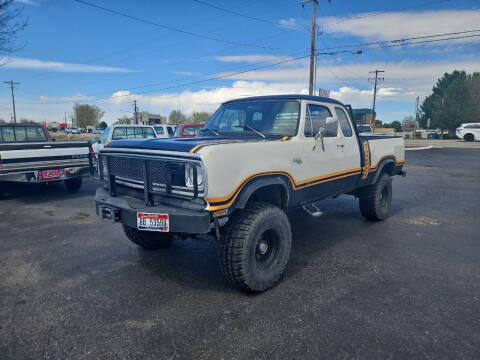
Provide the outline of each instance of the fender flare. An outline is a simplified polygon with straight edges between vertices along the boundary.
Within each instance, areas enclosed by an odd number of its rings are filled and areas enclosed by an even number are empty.
[[[273,176],[265,176],[253,179],[247,183],[241,191],[237,199],[232,207],[237,208],[243,209],[253,193],[257,190],[264,187],[274,185],[279,185],[283,187],[285,191],[287,197],[286,202],[286,206],[288,206],[291,196],[290,197],[291,187],[289,184],[289,180],[286,180],[284,176],[278,175]]]
[[[375,176],[372,183],[375,184],[378,180],[383,171],[383,168],[387,165],[393,163],[395,167],[395,160],[391,158],[386,158],[388,159],[383,159],[378,166]]]

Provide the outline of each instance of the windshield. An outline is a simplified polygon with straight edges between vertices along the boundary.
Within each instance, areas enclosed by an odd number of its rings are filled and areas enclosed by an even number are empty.
[[[222,105],[207,123],[201,133],[204,135],[212,136],[212,132],[205,129],[213,130],[220,134],[235,135],[240,135],[261,136],[258,132],[266,136],[270,135],[293,136],[297,133],[300,109],[300,103],[297,101],[254,101],[250,102],[242,102],[226,104]]]

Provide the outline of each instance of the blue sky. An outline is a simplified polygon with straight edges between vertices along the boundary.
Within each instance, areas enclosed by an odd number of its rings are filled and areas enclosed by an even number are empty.
[[[75,102],[96,104],[106,111],[104,119],[111,123],[121,116],[132,114],[132,100],[137,99],[140,110],[166,115],[175,108],[186,112],[216,109],[222,101],[242,96],[306,92],[308,88],[308,61],[312,5],[307,3],[303,9],[297,0],[256,1],[206,0],[202,3],[193,0],[161,1],[88,0],[92,3],[140,18],[217,39],[209,40],[139,22],[70,0],[18,0],[29,20],[27,28],[19,34],[18,42],[26,44],[21,51],[2,56],[0,70],[2,81],[13,80],[21,83],[16,88],[17,118],[27,118],[39,121],[58,121],[70,113]],[[377,118],[390,122],[413,114],[416,96],[426,97],[438,77],[453,70],[480,71],[480,36],[462,39],[380,49],[375,45],[361,47],[363,54],[342,53],[318,55],[316,87],[331,90],[331,96],[356,107],[371,107],[373,86],[368,80],[368,72],[377,69],[385,70],[385,81],[380,84],[377,105]],[[317,49],[480,29],[480,6],[474,0],[362,1],[319,0]],[[9,120],[12,112],[9,87],[5,84],[0,89],[0,118]],[[261,21],[226,13],[207,4],[229,9],[243,15],[259,18]],[[264,68],[239,74],[234,73],[260,67]],[[226,77],[212,80],[217,75]]]

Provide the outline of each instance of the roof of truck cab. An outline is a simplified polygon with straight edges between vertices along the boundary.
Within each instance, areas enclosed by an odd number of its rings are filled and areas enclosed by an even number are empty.
[[[1,122],[0,127],[22,127],[29,126],[40,127],[44,128],[45,127],[41,124],[37,123],[2,123]]]
[[[332,103],[344,106],[344,104],[337,100],[329,98],[317,96],[310,95],[294,94],[289,94],[287,95],[277,95],[263,96],[249,97],[230,100],[223,103],[224,104],[249,101],[273,100],[306,100],[324,102]]]

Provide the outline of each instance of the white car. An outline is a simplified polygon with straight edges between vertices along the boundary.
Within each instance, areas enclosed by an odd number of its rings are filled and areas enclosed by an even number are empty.
[[[159,137],[155,131],[153,126],[141,125],[113,125],[106,128],[103,132],[101,136],[99,141],[92,146],[96,156],[97,156],[99,151],[102,149],[109,143],[113,140],[123,140],[146,139],[155,138]]]
[[[223,103],[196,137],[156,141],[114,141],[99,153],[99,174],[104,183],[96,192],[97,215],[115,222],[121,222],[126,236],[134,243],[144,248],[155,249],[168,246],[174,239],[209,233],[216,237],[221,256],[219,261],[228,280],[240,289],[255,292],[266,290],[278,281],[288,262],[292,241],[290,222],[286,214],[288,209],[303,208],[308,216],[319,217],[323,212],[316,206],[317,201],[347,193],[359,198],[360,212],[367,220],[382,220],[388,218],[392,197],[392,176],[404,174],[404,139],[393,136],[359,136],[353,128],[351,108],[334,99],[304,95],[278,95],[238,99]],[[318,234],[323,234],[319,223]],[[345,227],[349,221],[345,215]]]
[[[158,138],[170,138],[174,136],[175,130],[175,126],[171,125],[154,125],[154,128]]]
[[[468,123],[466,124],[460,124],[460,125],[456,130],[456,136],[461,139],[463,139],[470,142],[476,140],[480,140],[480,123]]]
[[[66,128],[66,131],[64,131],[68,134],[80,134],[80,130],[79,129],[74,127],[69,127],[71,128]]]

